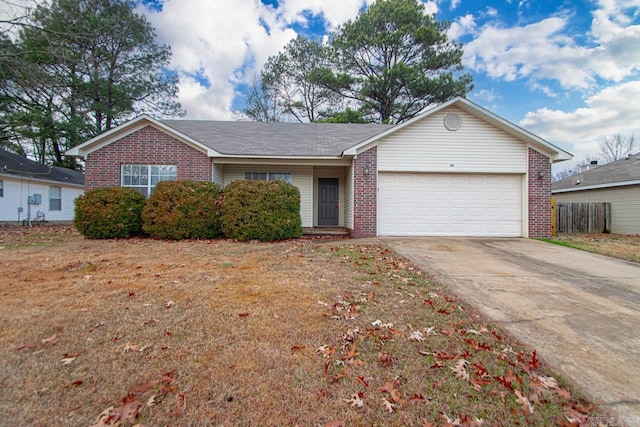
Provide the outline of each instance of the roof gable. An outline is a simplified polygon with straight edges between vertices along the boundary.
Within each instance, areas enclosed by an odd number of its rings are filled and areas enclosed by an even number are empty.
[[[606,164],[600,166],[596,166],[584,172],[579,173],[555,182],[552,185],[552,191],[562,192],[571,191],[575,191],[598,188],[604,188],[616,186],[640,184],[640,151],[625,158]]]
[[[103,133],[77,146],[67,150],[66,155],[71,156],[85,158],[88,154],[114,142],[147,126],[151,126],[206,154],[211,157],[218,154],[208,147],[186,135],[179,132],[175,129],[169,127],[161,122],[154,119],[146,115],[142,115],[119,126]]]
[[[511,135],[529,145],[548,156],[554,161],[562,161],[572,158],[571,154],[493,113],[462,97],[457,97],[453,99],[428,110],[421,114],[407,121],[393,127],[375,136],[368,140],[349,149],[345,154],[356,154],[367,149],[372,146],[377,144],[381,139],[388,135],[399,131],[415,123],[426,119],[442,111],[451,107],[456,107]]]
[[[37,179],[62,183],[71,185],[84,186],[84,176],[82,173],[66,168],[45,165],[26,158],[22,156],[0,149],[0,175],[6,175],[25,178]]]

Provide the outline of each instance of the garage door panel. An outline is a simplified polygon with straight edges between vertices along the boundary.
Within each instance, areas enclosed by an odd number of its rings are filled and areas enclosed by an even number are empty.
[[[388,173],[379,173],[378,223],[379,235],[386,235],[479,236],[522,236],[522,219],[521,175],[472,175],[450,174],[408,174]]]

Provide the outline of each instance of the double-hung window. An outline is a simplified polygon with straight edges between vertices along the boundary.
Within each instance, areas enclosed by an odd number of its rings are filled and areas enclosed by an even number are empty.
[[[280,180],[284,181],[288,183],[292,183],[292,174],[289,172],[244,172],[244,179],[249,180],[260,180],[269,181]]]
[[[0,197],[4,197],[4,181],[2,180],[0,180]]]
[[[49,186],[49,211],[61,211],[62,205],[61,207],[62,201],[62,194],[61,187],[55,186]]]
[[[170,180],[175,181],[177,178],[177,165],[142,165],[126,164],[122,165],[121,186],[124,187],[134,188],[146,196],[150,195],[157,184],[162,181]]]

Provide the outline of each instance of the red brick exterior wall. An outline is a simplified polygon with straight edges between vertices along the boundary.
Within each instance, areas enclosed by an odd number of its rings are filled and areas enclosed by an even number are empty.
[[[141,129],[89,154],[85,161],[85,189],[88,190],[101,187],[119,187],[121,183],[121,164],[177,165],[177,180],[205,181],[211,181],[212,167],[211,159],[205,154],[150,126]]]
[[[529,218],[529,237],[534,238],[547,237],[551,237],[551,186],[552,182],[551,173],[551,163],[548,157],[530,148],[528,151],[528,196],[529,210],[528,214]],[[545,175],[540,176],[541,172]]]
[[[354,161],[354,220],[353,224],[354,228],[351,232],[352,238],[375,237],[377,234],[377,147],[374,147],[358,155]],[[369,169],[366,175],[365,169]]]

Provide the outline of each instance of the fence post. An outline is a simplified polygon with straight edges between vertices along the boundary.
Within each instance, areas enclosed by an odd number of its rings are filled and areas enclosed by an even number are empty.
[[[557,233],[557,216],[556,212],[557,208],[556,199],[555,197],[551,197],[551,235],[556,237]]]

